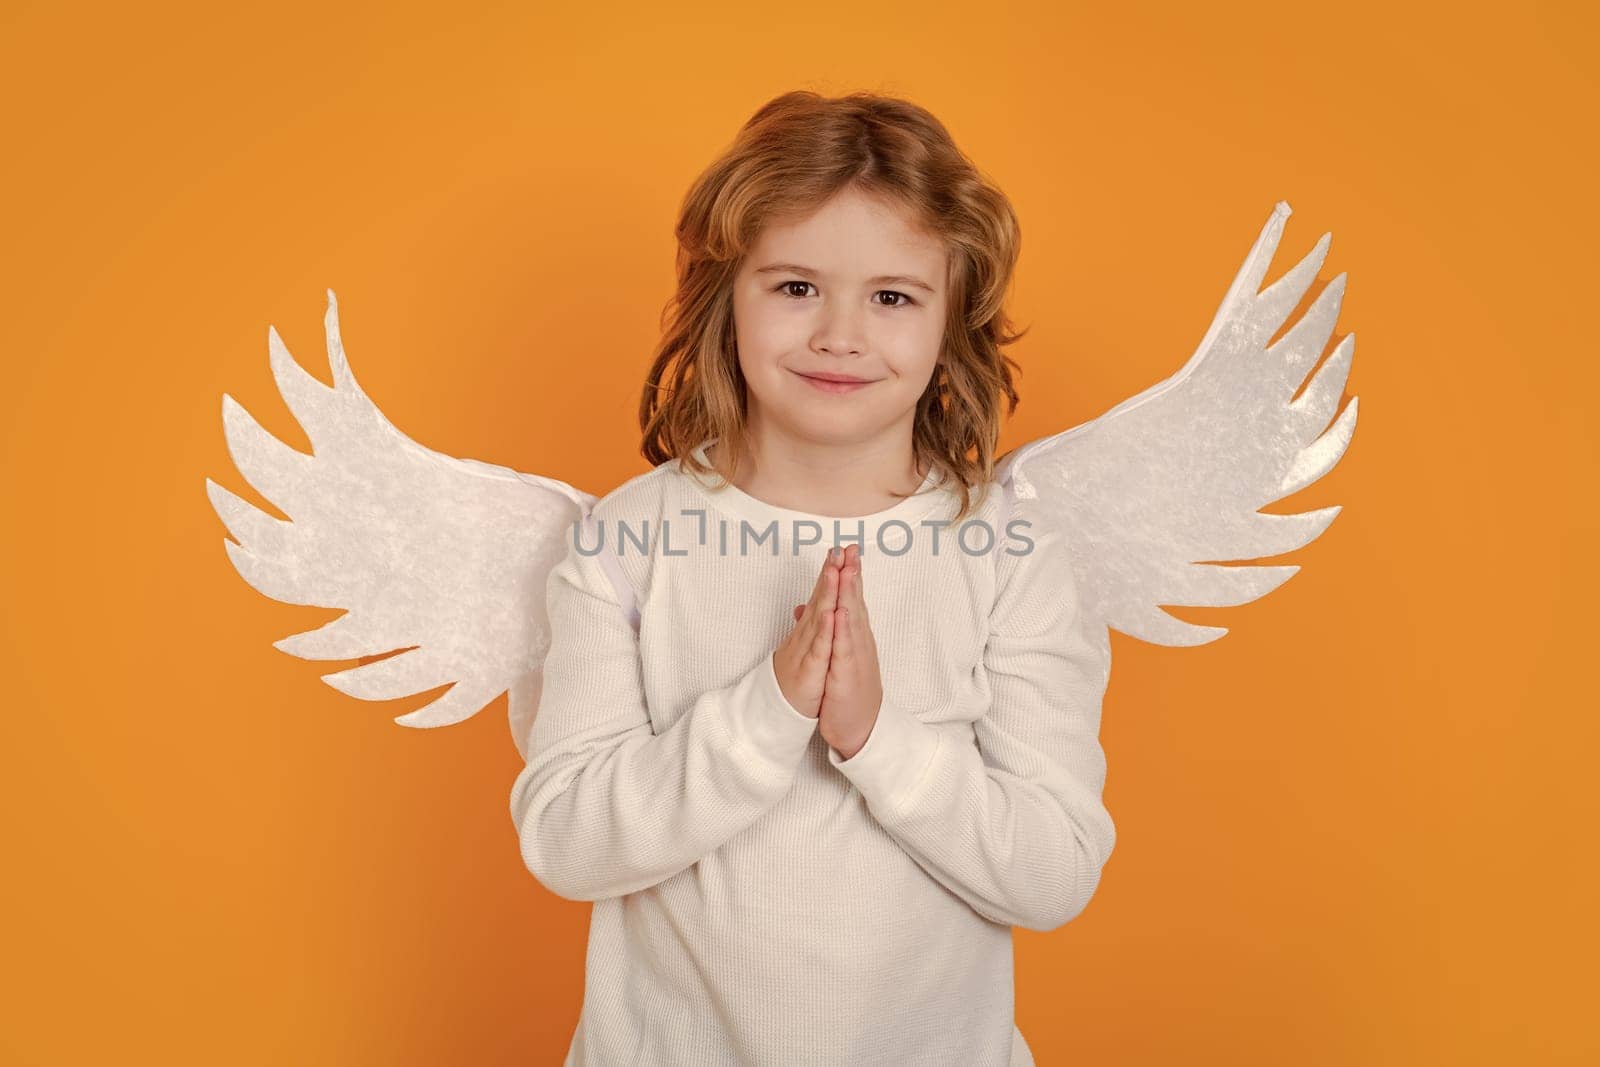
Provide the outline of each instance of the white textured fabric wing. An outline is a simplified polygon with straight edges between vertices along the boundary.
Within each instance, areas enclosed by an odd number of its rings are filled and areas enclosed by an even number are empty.
[[[1037,513],[1064,528],[1084,610],[1100,623],[1147,642],[1173,646],[1203,645],[1226,634],[1227,628],[1190,624],[1161,609],[1160,605],[1229,606],[1248,603],[1272,591],[1299,570],[1298,566],[1229,566],[1221,562],[1259,559],[1297,549],[1317,538],[1338,514],[1339,505],[1291,515],[1262,514],[1256,509],[1293,493],[1322,477],[1341,458],[1354,432],[1358,407],[1355,397],[1329,426],[1350,370],[1355,334],[1341,340],[1298,398],[1291,399],[1318,361],[1334,327],[1345,286],[1344,272],[1335,277],[1278,341],[1268,344],[1302,299],[1326,256],[1332,234],[1324,234],[1309,254],[1264,291],[1259,289],[1292,209],[1280,200],[1238,272],[1199,348],[1176,374],[1083,424],[1025,444],[1014,452],[998,474],[1019,499],[1035,500]]]
[[[324,385],[293,360],[274,328],[269,327],[270,366],[281,395],[312,443],[312,455],[291,448],[267,432],[231,396],[223,395],[223,417],[229,454],[246,480],[292,520],[280,521],[207,478],[209,500],[235,540],[223,543],[238,573],[260,593],[285,603],[343,608],[347,613],[318,628],[274,642],[281,651],[312,660],[354,659],[407,649],[387,658],[322,676],[335,689],[363,700],[391,700],[454,684],[436,700],[394,720],[408,727],[438,727],[464,721],[508,690],[511,733],[525,759],[550,638],[544,595],[547,576],[565,554],[567,531],[590,511],[596,498],[561,481],[432,451],[397,430],[359,387],[346,359],[339,333],[336,295],[329,289],[325,328],[334,388]]]

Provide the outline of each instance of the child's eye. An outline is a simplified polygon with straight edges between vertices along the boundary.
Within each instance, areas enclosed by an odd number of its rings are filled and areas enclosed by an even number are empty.
[[[890,307],[900,307],[915,303],[915,301],[906,294],[902,292],[889,290],[881,290],[877,295],[887,294],[899,298],[894,304],[882,305]]]
[[[790,286],[808,286],[812,283],[798,280],[789,280],[779,284],[777,289],[785,295],[796,298],[804,298],[804,293],[796,294],[790,290]]]

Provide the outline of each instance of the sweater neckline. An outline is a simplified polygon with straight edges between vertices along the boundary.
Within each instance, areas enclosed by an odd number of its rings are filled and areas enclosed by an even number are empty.
[[[877,512],[854,516],[830,516],[781,507],[756,498],[724,479],[721,485],[712,486],[691,473],[690,478],[715,508],[733,517],[747,519],[759,531],[775,521],[779,524],[780,538],[786,539],[784,529],[793,530],[796,523],[809,522],[821,528],[825,536],[832,532],[833,524],[837,523],[841,532],[852,531],[859,525],[869,532],[874,532],[885,523],[896,520],[911,525],[934,509],[945,496],[938,490],[936,468],[931,467],[916,492]],[[711,438],[692,450],[694,457],[710,466],[706,451],[719,439]]]

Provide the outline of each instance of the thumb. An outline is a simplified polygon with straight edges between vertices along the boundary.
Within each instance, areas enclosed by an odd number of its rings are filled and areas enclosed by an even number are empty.
[[[797,623],[802,618],[806,609],[806,604],[795,605],[793,612],[794,618]]]

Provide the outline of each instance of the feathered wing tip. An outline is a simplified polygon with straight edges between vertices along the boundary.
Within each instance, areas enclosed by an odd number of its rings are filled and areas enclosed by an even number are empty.
[[[402,725],[429,728],[461,722],[510,689],[513,734],[521,745],[537,699],[537,677],[550,641],[543,596],[546,577],[566,551],[566,530],[595,503],[595,497],[554,478],[433,452],[398,431],[361,389],[349,365],[340,334],[336,296],[330,288],[324,323],[333,387],[325,386],[296,362],[273,326],[268,329],[269,365],[282,398],[312,444],[310,455],[291,448],[270,434],[229,395],[222,396],[224,432],[231,458],[244,478],[290,520],[276,519],[207,477],[207,497],[232,538],[223,544],[238,573],[259,593],[286,603],[343,609],[344,614],[321,626],[274,642],[280,650],[304,659],[333,660],[394,655],[322,676],[328,685],[362,701],[391,700],[450,686],[435,700],[394,720]]]
[[[1188,623],[1163,610],[1163,606],[1233,607],[1263,597],[1298,572],[1298,565],[1236,565],[1299,549],[1322,534],[1341,509],[1336,506],[1285,516],[1258,511],[1323,477],[1343,456],[1353,435],[1358,410],[1355,398],[1333,419],[1353,359],[1354,335],[1346,336],[1307,384],[1306,379],[1332,333],[1346,282],[1340,273],[1278,340],[1268,344],[1300,304],[1328,254],[1332,234],[1323,234],[1311,251],[1269,287],[1261,288],[1291,209],[1279,200],[1239,269],[1199,346],[1177,373],[1086,422],[1015,449],[1002,474],[1017,499],[1031,501],[1044,520],[1063,529],[1083,610],[1099,623],[1151,643],[1184,647],[1208,643],[1228,633],[1226,628]]]

